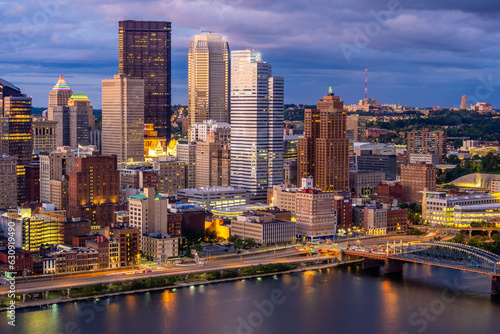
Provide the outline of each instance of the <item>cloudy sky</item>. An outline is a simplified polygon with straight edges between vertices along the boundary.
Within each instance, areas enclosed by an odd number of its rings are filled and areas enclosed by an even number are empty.
[[[500,0],[330,0],[141,0],[0,0],[0,77],[12,82],[33,98],[33,106],[46,107],[50,89],[62,73],[75,93],[87,93],[96,109],[101,107],[101,80],[112,77],[118,70],[118,21],[125,19],[148,20],[166,20],[172,22],[172,103],[187,104],[187,49],[193,36],[204,29],[223,34],[232,49],[260,49],[263,53],[263,58],[273,65],[273,74],[285,77],[285,102],[312,104],[327,92],[329,85],[348,104],[355,103],[364,96],[364,69],[369,69],[369,97],[385,103],[398,103],[411,106],[459,106],[461,95],[467,94],[470,102],[486,101],[500,108]]]

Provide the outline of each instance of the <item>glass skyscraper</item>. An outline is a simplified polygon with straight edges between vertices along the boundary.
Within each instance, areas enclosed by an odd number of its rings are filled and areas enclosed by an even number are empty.
[[[144,79],[144,123],[153,125],[154,131],[149,132],[149,137],[156,137],[163,145],[170,140],[171,128],[170,120],[171,114],[171,23],[163,21],[139,21],[127,20],[119,22],[119,73],[128,75],[130,79]]]

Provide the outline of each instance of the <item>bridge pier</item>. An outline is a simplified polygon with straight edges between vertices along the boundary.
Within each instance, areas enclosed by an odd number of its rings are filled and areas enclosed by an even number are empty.
[[[72,289],[68,288],[67,289],[67,297],[70,298],[70,290]]]
[[[362,269],[366,269],[379,268],[380,266],[380,262],[377,260],[372,259],[368,258],[364,258],[362,264]]]
[[[403,268],[403,261],[391,259],[387,259],[385,260],[384,269],[384,273],[387,274],[402,274]]]
[[[472,238],[472,229],[469,229],[469,238]]]
[[[500,297],[500,276],[492,276],[491,292],[491,296],[498,297]]]
[[[24,303],[26,299],[26,294],[24,294],[22,295],[23,301]]]
[[[488,230],[488,236],[489,240],[491,240],[492,230]]]
[[[344,262],[345,261],[345,257],[344,252],[345,251],[341,250],[339,256],[340,262]]]

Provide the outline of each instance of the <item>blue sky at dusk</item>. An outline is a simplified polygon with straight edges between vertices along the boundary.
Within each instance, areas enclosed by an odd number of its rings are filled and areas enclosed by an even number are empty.
[[[147,20],[164,20],[172,22],[172,100],[174,104],[187,104],[187,53],[191,37],[205,29],[224,35],[231,49],[257,49],[263,51],[263,58],[273,66],[273,74],[285,77],[285,102],[313,104],[327,92],[329,85],[348,104],[355,103],[364,96],[364,68],[369,69],[369,96],[384,103],[398,103],[410,106],[459,106],[461,95],[467,94],[470,102],[484,101],[500,108],[500,2],[489,0],[291,0],[284,1],[254,0],[168,0],[164,1],[104,0],[26,0],[20,1],[0,0],[0,76],[21,88],[24,93],[33,96],[33,106],[43,107],[47,105],[49,92],[61,73],[75,93],[87,93],[96,109],[101,107],[101,80],[111,77],[118,72],[118,21],[124,19]]]

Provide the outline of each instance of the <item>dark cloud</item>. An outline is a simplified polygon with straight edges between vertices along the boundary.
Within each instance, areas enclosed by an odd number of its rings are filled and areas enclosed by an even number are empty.
[[[489,76],[500,82],[499,59],[500,49],[497,45],[500,38],[500,2],[488,0],[472,1],[454,0],[290,0],[285,1],[247,0],[46,0],[0,1],[0,60],[0,76],[20,86],[28,94],[33,96],[35,106],[46,106],[47,94],[60,73],[64,74],[73,90],[88,93],[96,107],[100,106],[101,80],[117,73],[118,61],[117,21],[123,19],[166,20],[173,22],[173,103],[187,103],[187,49],[192,36],[202,30],[217,31],[229,41],[231,49],[250,48],[261,49],[266,60],[273,65],[273,74],[284,76],[286,83],[286,102],[314,103],[332,84],[346,102],[353,103],[363,96],[364,68],[370,69],[369,95],[385,102],[419,106],[438,105],[453,106],[463,94],[474,95],[477,88]],[[494,91],[486,97],[489,103],[499,106],[499,94]]]

